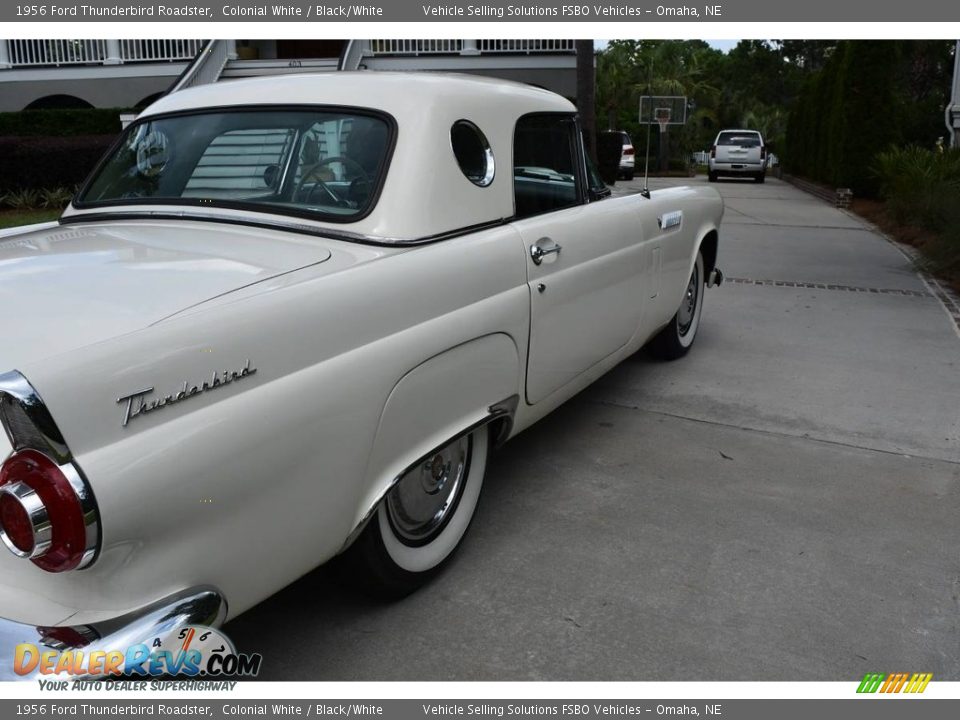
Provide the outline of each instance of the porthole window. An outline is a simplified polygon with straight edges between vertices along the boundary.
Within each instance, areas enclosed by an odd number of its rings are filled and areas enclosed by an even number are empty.
[[[454,154],[461,171],[472,183],[480,187],[488,186],[493,182],[495,170],[493,153],[485,136],[475,124],[466,120],[459,120],[451,127],[451,143]]]

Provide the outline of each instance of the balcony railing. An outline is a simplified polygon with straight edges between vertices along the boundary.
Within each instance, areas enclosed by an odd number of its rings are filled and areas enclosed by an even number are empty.
[[[61,65],[94,64],[102,63],[107,57],[106,40],[73,40],[59,39],[53,40],[17,39],[7,40],[9,64],[15,67]]]
[[[478,46],[481,53],[509,53],[513,54],[536,53],[575,53],[574,40],[570,39],[497,39],[495,40],[477,40]]]
[[[193,59],[207,41],[196,39],[146,39],[144,40],[121,40],[121,57],[124,62],[134,62],[181,61]]]
[[[574,40],[556,39],[506,40],[453,40],[431,39],[383,39],[370,41],[370,50],[373,55],[466,55],[491,54],[574,53],[575,49]]]
[[[441,54],[459,54],[463,49],[463,40],[423,39],[387,39],[383,40],[370,40],[371,51],[376,55],[418,55]]]
[[[204,44],[204,40],[190,39],[79,40],[75,39],[13,39],[0,41],[0,67],[48,67],[52,66],[114,64],[145,62],[181,62],[191,60]]]

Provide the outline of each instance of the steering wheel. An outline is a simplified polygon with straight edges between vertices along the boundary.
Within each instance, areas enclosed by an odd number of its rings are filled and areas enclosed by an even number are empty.
[[[349,201],[338,196],[319,176],[318,171],[324,166],[338,162],[358,172],[352,183],[358,181],[370,183],[370,176],[359,162],[346,156],[332,156],[324,159],[314,164],[305,171],[296,188],[295,197],[299,197],[303,191],[307,183],[311,181],[315,183],[308,193],[305,201],[309,202],[315,191],[319,188],[339,207],[349,207]]]

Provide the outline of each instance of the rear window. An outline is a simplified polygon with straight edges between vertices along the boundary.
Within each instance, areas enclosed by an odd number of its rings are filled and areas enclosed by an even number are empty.
[[[746,133],[724,132],[720,134],[716,144],[719,146],[733,146],[746,148],[761,147],[761,140],[759,135],[755,133]]]
[[[97,171],[79,198],[78,206],[146,204],[229,206],[348,222],[369,213],[385,174],[391,145],[392,128],[385,118],[364,112],[321,108],[311,109],[215,110],[147,119],[130,127],[113,153]]]

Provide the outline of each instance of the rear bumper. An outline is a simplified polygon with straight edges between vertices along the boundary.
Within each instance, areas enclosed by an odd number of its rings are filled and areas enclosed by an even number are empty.
[[[209,587],[195,587],[175,594],[126,615],[89,625],[46,627],[39,627],[0,618],[0,681],[33,679],[37,674],[19,675],[14,670],[15,649],[20,643],[34,644],[40,651],[49,650],[61,651],[82,649],[85,654],[95,650],[120,650],[164,636],[186,625],[218,626],[225,620],[227,609],[226,600],[219,591]]]
[[[708,166],[710,171],[720,174],[729,175],[755,175],[759,173],[764,173],[766,169],[765,163],[752,163],[718,162],[711,160]]]

